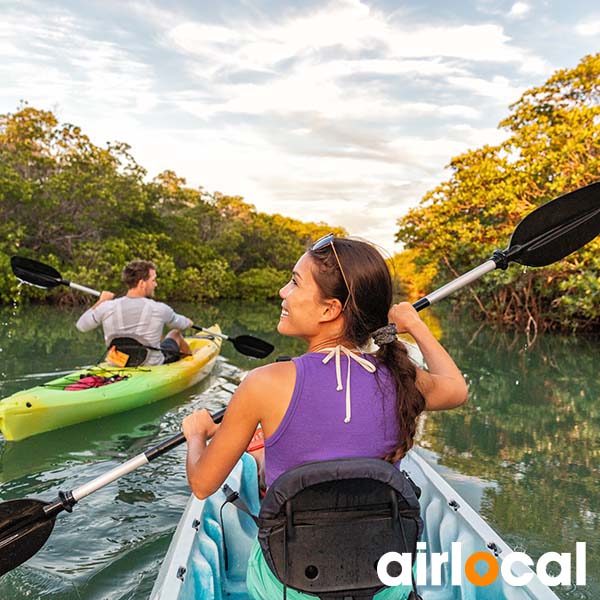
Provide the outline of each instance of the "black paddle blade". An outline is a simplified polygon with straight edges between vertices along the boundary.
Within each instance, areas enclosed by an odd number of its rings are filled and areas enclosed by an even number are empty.
[[[264,358],[273,352],[274,346],[263,340],[247,335],[241,335],[234,338],[228,338],[239,352],[245,355],[257,358]]]
[[[549,265],[565,257],[594,239],[600,232],[600,182],[596,182],[559,197],[539,207],[522,220],[513,233],[506,254],[507,258],[523,265],[535,267]]]
[[[34,555],[44,544],[52,531],[56,516],[48,517],[43,509],[48,503],[42,501],[30,499],[19,499],[0,503],[0,576],[20,565]]]
[[[46,289],[58,286],[62,283],[62,278],[59,272],[50,266],[31,259],[18,256],[12,256],[10,261],[12,270],[14,274],[19,280],[32,285]]]

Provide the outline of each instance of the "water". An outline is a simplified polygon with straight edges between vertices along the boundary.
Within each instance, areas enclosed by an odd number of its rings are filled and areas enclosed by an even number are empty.
[[[598,341],[542,335],[528,352],[524,336],[500,333],[467,321],[446,317],[435,328],[444,332],[443,340],[470,381],[471,401],[458,411],[429,414],[422,424],[420,442],[426,457],[511,545],[535,558],[547,551],[574,552],[575,540],[588,543],[588,585],[583,588],[556,590],[564,599],[595,599],[600,597],[600,382],[597,372]],[[47,543],[28,563],[0,579],[0,599],[146,599],[189,493],[185,478],[183,446],[179,448],[84,499],[71,514],[61,514]],[[237,354],[231,343],[223,342],[223,354],[212,376],[195,388],[169,399],[132,411],[10,443],[0,442],[0,496],[2,500],[24,497],[54,498],[60,489],[69,490],[110,469],[178,431],[182,417],[200,406],[214,410],[225,404],[244,370],[263,363]],[[73,325],[80,311],[67,311],[52,307],[5,308],[0,311],[0,397],[43,382],[76,366],[94,363],[101,354],[101,335],[77,333]],[[245,306],[228,303],[215,307],[179,306],[200,325],[218,321],[228,335],[250,333],[276,344],[276,355],[300,354],[303,344],[279,337],[274,331],[279,311],[277,304]]]

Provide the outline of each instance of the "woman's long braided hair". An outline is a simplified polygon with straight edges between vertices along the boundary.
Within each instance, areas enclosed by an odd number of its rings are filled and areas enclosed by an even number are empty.
[[[342,338],[362,348],[368,343],[372,332],[388,324],[388,313],[393,301],[392,281],[388,267],[378,250],[366,242],[344,238],[336,238],[333,242],[350,288],[348,290],[330,244],[308,252],[315,265],[313,275],[324,299],[336,298],[344,305],[349,294],[349,299],[343,314],[345,324]],[[380,346],[375,356],[377,361],[386,366],[395,382],[397,410],[400,437],[395,451],[384,459],[394,462],[403,457],[413,445],[418,417],[425,408],[425,400],[416,386],[416,368],[409,358],[405,345],[397,341]]]

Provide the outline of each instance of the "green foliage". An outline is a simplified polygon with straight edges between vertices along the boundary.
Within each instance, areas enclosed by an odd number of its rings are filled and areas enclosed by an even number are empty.
[[[199,267],[188,267],[178,273],[179,293],[172,296],[182,300],[208,301],[214,300],[222,296],[232,297],[235,293],[236,278],[225,259],[218,257],[202,263]]]
[[[289,272],[275,269],[271,267],[264,267],[260,268],[253,268],[241,274],[238,279],[238,291],[241,298],[248,299],[252,301],[273,298],[277,298],[279,289],[286,283],[290,276]]]
[[[432,289],[488,258],[494,250],[505,248],[517,223],[529,212],[553,198],[600,179],[600,54],[585,57],[575,69],[558,71],[543,85],[528,91],[511,107],[512,113],[499,125],[509,131],[510,137],[502,144],[469,151],[451,160],[452,177],[427,194],[418,206],[398,221],[397,241],[403,242],[407,251],[396,260],[410,262],[418,273],[427,264],[431,276],[428,287]],[[600,328],[600,307],[597,279],[600,271],[600,241],[596,240],[559,263],[524,274],[516,267],[481,280],[472,286],[473,292],[456,295],[455,302],[474,304],[490,318],[513,324],[568,330]]]
[[[17,295],[18,282],[13,275],[10,268],[10,257],[6,254],[0,251],[0,303],[5,304],[9,304]]]
[[[331,231],[344,235],[343,230],[323,224],[304,223],[280,216],[261,213],[241,198],[189,188],[184,180],[171,171],[165,171],[149,182],[145,181],[146,172],[134,159],[127,144],[115,142],[104,148],[96,146],[77,126],[59,123],[52,113],[24,105],[14,113],[0,115],[0,295],[0,303],[9,303],[16,295],[17,283],[9,269],[9,255],[18,254],[51,264],[66,278],[91,287],[123,292],[120,273],[125,262],[138,258],[157,263],[159,280],[156,296],[163,299],[204,301],[230,297],[257,298],[276,297],[279,287],[309,242]],[[25,286],[20,289],[20,299],[75,303],[84,301],[86,297],[63,286],[49,292]]]
[[[424,296],[431,290],[429,288],[431,280],[436,276],[436,268],[435,264],[418,264],[419,258],[418,250],[411,249],[395,255],[386,261],[392,275],[393,280],[398,288],[399,295],[407,301],[413,302]]]

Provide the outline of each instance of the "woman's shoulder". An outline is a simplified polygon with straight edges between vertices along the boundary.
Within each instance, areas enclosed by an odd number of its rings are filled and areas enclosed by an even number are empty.
[[[259,367],[249,372],[240,384],[236,393],[244,397],[255,409],[261,421],[272,418],[282,403],[287,406],[294,390],[296,379],[296,372],[294,362],[288,361],[284,362],[278,362]]]
[[[240,385],[248,390],[256,390],[263,393],[267,390],[273,391],[273,388],[277,388],[295,380],[296,367],[294,361],[289,360],[287,361],[275,362],[253,369],[245,376]]]

